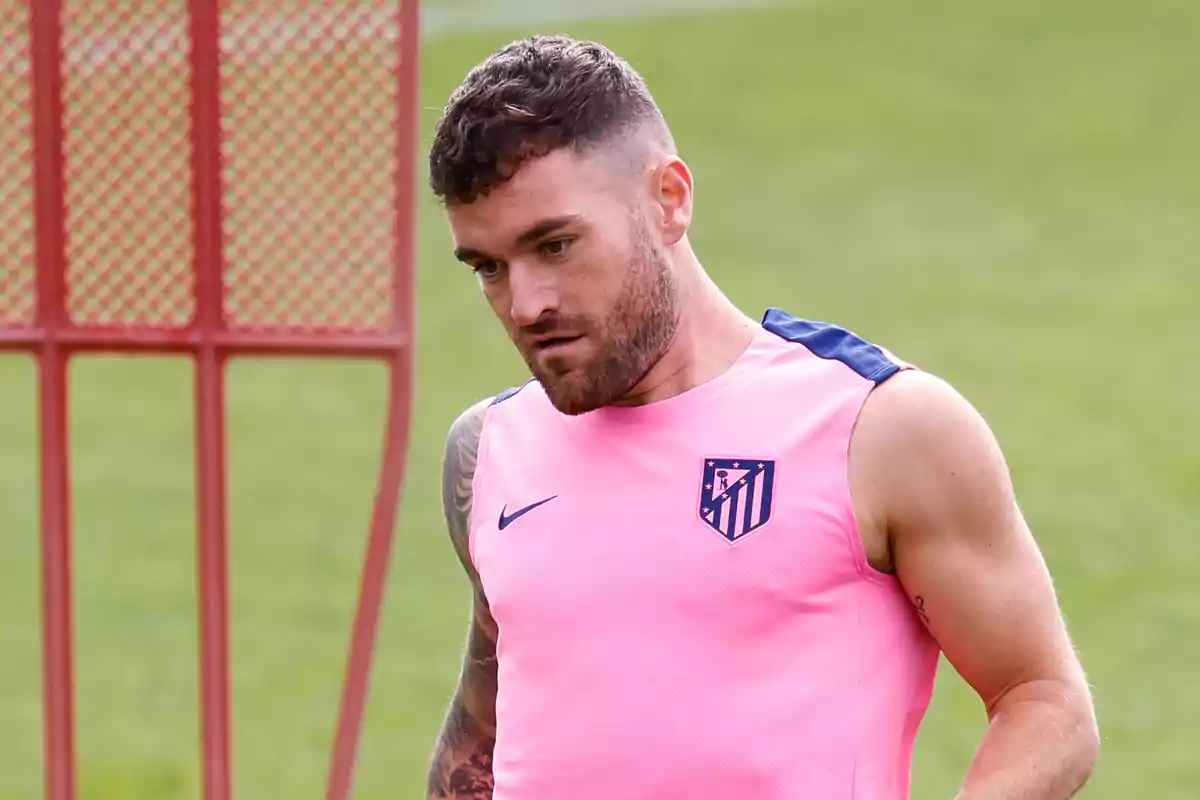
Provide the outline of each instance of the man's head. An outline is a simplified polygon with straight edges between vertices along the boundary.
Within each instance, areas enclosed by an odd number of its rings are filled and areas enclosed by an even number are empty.
[[[623,400],[668,348],[678,326],[680,297],[671,251],[685,236],[691,215],[691,176],[675,153],[669,130],[641,77],[625,62],[599,44],[558,37],[537,37],[507,45],[473,70],[451,97],[437,126],[429,161],[432,189],[445,203],[459,259],[475,268],[488,301],[556,408],[575,415]]]

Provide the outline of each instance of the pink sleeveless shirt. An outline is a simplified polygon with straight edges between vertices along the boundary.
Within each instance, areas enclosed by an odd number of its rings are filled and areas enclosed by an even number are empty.
[[[535,381],[499,397],[486,414],[475,481],[470,551],[499,629],[495,800],[894,800],[908,797],[912,745],[932,692],[938,651],[897,582],[867,565],[851,502],[847,465],[850,436],[868,392],[901,369],[885,352],[834,326],[807,322],[771,308],[751,346],[723,376],[670,399],[645,406],[608,408],[572,418],[557,413]]]

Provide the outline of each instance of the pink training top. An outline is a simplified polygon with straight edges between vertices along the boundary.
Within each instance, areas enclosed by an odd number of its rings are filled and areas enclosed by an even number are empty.
[[[668,400],[644,406],[606,408],[573,418],[557,413],[535,381],[499,397],[487,412],[474,487],[470,552],[499,628],[495,800],[898,800],[908,797],[913,741],[931,696],[938,651],[895,579],[874,571],[866,562],[852,507],[846,462],[851,433],[868,392],[901,369],[885,352],[836,327],[803,321],[771,308],[751,346],[723,376]]]

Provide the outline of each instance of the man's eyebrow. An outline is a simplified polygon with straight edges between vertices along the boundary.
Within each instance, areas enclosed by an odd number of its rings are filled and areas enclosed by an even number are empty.
[[[518,247],[526,245],[560,229],[579,222],[583,219],[581,215],[565,215],[541,220],[522,233],[515,242]],[[459,247],[454,250],[454,255],[459,261],[490,260],[489,256],[474,248],[468,247]]]
[[[454,255],[456,259],[463,262],[467,262],[475,260],[487,260],[486,255],[475,249],[467,247],[459,247],[454,250]]]
[[[582,215],[569,215],[541,220],[519,236],[516,241],[517,246],[526,245],[562,228],[577,223],[582,219]]]

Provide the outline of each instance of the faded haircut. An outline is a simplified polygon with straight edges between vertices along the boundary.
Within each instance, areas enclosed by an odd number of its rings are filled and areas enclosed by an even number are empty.
[[[471,203],[510,179],[524,162],[566,147],[582,154],[640,131],[651,131],[659,145],[673,152],[675,148],[662,114],[642,78],[631,65],[603,45],[562,36],[537,36],[508,44],[471,70],[450,98],[436,127],[429,157],[430,184],[435,195],[449,205]]]

